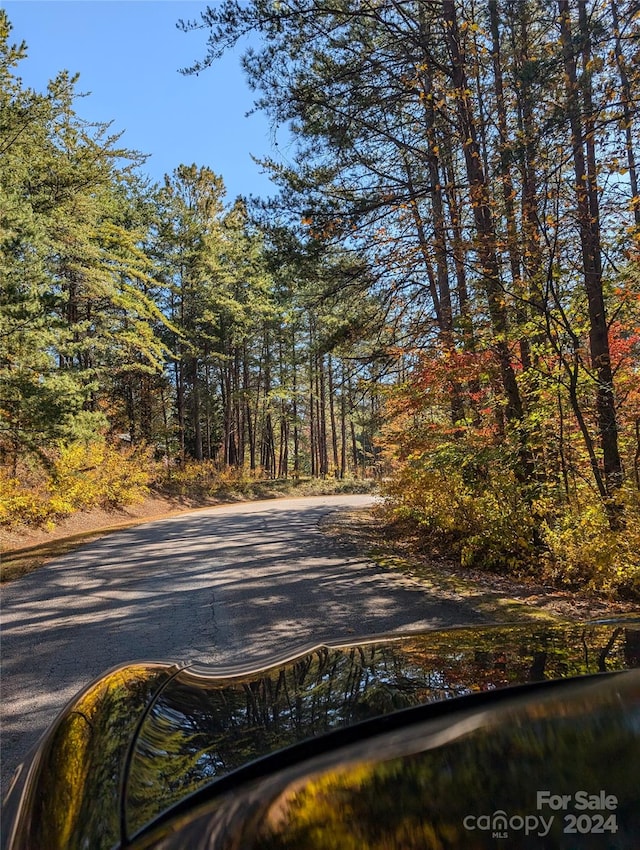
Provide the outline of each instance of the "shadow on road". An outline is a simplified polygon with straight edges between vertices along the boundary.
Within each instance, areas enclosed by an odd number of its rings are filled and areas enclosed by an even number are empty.
[[[11,771],[66,700],[93,678],[116,664],[138,660],[196,661],[228,665],[262,659],[311,642],[350,640],[357,636],[479,622],[483,619],[469,604],[430,598],[414,579],[384,573],[352,549],[322,536],[316,526],[333,504],[353,506],[357,499],[315,499],[233,506],[171,518],[118,532],[88,545],[3,588],[2,666],[3,670],[3,790]]]

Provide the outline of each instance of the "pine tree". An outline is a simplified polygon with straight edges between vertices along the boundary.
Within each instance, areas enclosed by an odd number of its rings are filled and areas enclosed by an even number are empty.
[[[141,158],[117,146],[118,136],[109,133],[109,124],[87,124],[74,113],[75,81],[64,71],[50,83],[44,96],[23,88],[13,71],[26,49],[9,46],[9,25],[5,15],[1,16],[2,98],[0,175],[2,260],[2,451],[15,468],[20,451],[30,451],[45,461],[59,439],[92,438],[108,429],[114,375],[133,368],[157,375],[162,369],[165,351],[156,330],[165,320],[148,290],[154,286],[152,263],[141,248],[146,228],[134,226],[131,211],[135,202],[131,173]]]

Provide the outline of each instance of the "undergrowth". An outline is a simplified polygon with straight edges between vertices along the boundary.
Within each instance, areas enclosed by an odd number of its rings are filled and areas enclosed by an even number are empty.
[[[259,474],[231,468],[221,470],[211,461],[189,461],[184,466],[166,471],[156,479],[155,487],[158,491],[167,495],[191,498],[220,498],[225,500],[271,498],[286,496],[305,496],[347,493],[367,493],[375,491],[378,485],[373,479],[338,478],[332,477],[321,478],[299,477],[273,479],[264,477]]]
[[[154,467],[149,450],[112,444],[105,440],[93,440],[62,444],[46,458],[46,464],[23,464],[15,475],[0,467],[0,524],[6,527],[27,526],[52,528],[58,520],[77,512],[97,507],[116,508],[141,502],[147,494],[154,474]]]
[[[439,554],[457,558],[462,566],[474,567],[521,577],[527,575],[557,587],[588,590],[626,598],[640,599],[640,493],[630,485],[617,494],[617,506],[623,520],[618,529],[611,529],[604,506],[586,485],[575,492],[570,503],[555,487],[538,485],[527,489],[517,480],[509,464],[494,456],[489,464],[479,464],[477,456],[464,461],[432,455],[410,457],[384,488],[388,521],[406,523],[420,537],[423,547]]]
[[[22,526],[52,528],[62,519],[75,513],[98,507],[116,509],[141,502],[152,490],[160,496],[183,499],[193,502],[249,500],[290,496],[305,496],[373,492],[378,483],[370,479],[303,478],[271,479],[233,469],[218,469],[214,463],[190,461],[183,465],[169,468],[153,460],[149,449],[128,447],[102,440],[61,444],[47,459],[47,463],[23,464],[15,475],[0,468],[0,525],[10,529]]]

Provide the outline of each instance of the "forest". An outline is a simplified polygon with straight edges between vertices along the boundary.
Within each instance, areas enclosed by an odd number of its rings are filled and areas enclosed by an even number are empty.
[[[640,67],[640,13],[634,0],[464,0],[225,0],[180,27],[202,30],[208,40],[203,58],[183,73],[204,75],[222,54],[252,36],[241,61],[258,108],[291,136],[286,155],[263,161],[279,191],[275,198],[226,198],[223,179],[207,164],[178,164],[160,186],[145,179],[141,154],[123,148],[108,124],[83,121],[74,78],[62,71],[41,94],[22,86],[18,67],[28,47],[12,44],[10,21],[0,12],[0,272],[1,276],[0,523],[53,523],[61,515],[97,503],[124,504],[148,487],[254,479],[380,480],[388,521],[417,533],[428,550],[483,568],[533,574],[548,582],[638,597],[640,590],[640,198],[638,179]]]

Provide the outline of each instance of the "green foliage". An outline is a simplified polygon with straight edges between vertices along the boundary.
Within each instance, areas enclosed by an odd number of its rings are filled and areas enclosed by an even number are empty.
[[[149,293],[155,284],[153,263],[140,247],[146,232],[137,211],[139,190],[129,170],[139,161],[137,155],[117,146],[118,136],[108,134],[109,124],[86,124],[74,111],[76,79],[63,72],[50,82],[45,95],[25,88],[12,70],[25,55],[25,45],[16,48],[9,44],[10,26],[4,12],[0,17],[0,155],[0,379],[3,388],[0,400],[0,459],[15,471],[25,451],[44,461],[59,439],[92,438],[107,426],[103,400],[120,374],[160,371],[167,351],[156,331],[166,321]]]
[[[638,368],[638,208],[626,210],[619,143],[638,137],[629,110],[639,82],[634,66],[638,27],[627,6],[624,41],[604,35],[615,4],[594,4],[594,45],[583,42],[586,67],[579,84],[566,86],[555,17],[542,3],[442,4],[305,5],[228,1],[202,15],[214,53],[252,29],[264,39],[244,59],[250,81],[276,123],[290,123],[294,138],[286,165],[265,162],[284,192],[276,202],[248,207],[242,198],[225,207],[223,179],[207,166],[180,165],[156,188],[135,177],[140,156],[122,149],[106,123],[89,125],[75,113],[75,80],[63,71],[42,94],[24,88],[15,71],[27,48],[9,45],[9,20],[0,12],[0,462],[5,486],[4,522],[39,523],[93,505],[120,505],[143,491],[149,474],[137,457],[103,443],[100,434],[120,434],[166,455],[158,483],[175,496],[206,500],[354,490],[352,475],[382,474],[380,428],[397,474],[387,489],[392,515],[416,524],[429,547],[457,555],[464,565],[527,573],[564,584],[631,593],[637,578],[637,493],[625,490],[625,474],[640,484]],[[575,216],[574,138],[581,137],[599,159],[589,170],[617,175],[589,193],[598,209]],[[587,222],[600,220],[605,262],[594,291],[585,295],[584,257]],[[567,121],[577,91],[585,98],[584,125],[577,135]],[[583,40],[589,34],[577,17],[570,25]]]
[[[222,491],[256,495],[259,477],[298,477],[308,470],[320,477],[360,475],[376,461],[372,442],[378,410],[369,403],[376,391],[359,380],[377,374],[369,363],[380,355],[382,312],[361,286],[348,300],[341,294],[366,273],[366,263],[298,239],[297,227],[259,224],[243,198],[226,205],[223,179],[208,166],[179,164],[160,186],[151,186],[137,171],[144,157],[123,148],[107,122],[86,122],[77,112],[76,78],[61,71],[42,93],[26,88],[15,70],[26,54],[26,45],[11,46],[9,20],[0,12],[0,383],[0,466],[13,500],[7,515],[34,523],[94,503],[80,494],[88,478],[57,466],[60,441],[97,443],[101,434],[116,435],[163,453],[172,475],[167,485],[177,494],[198,498]],[[35,485],[30,465],[36,464],[58,485],[51,505],[48,486]],[[354,359],[352,348],[367,334],[377,337],[376,350],[365,346]],[[295,244],[296,251],[274,246],[276,233]],[[245,481],[241,471],[247,469],[257,478]],[[191,458],[209,464],[190,469]],[[96,504],[110,498],[95,492]]]
[[[633,2],[595,2],[585,15],[583,5],[531,3],[445,4],[272,4],[270,0],[224,1],[202,15],[211,32],[207,57],[191,70],[202,70],[249,31],[261,39],[244,56],[245,69],[264,109],[276,123],[289,123],[293,136],[286,162],[264,162],[283,192],[274,207],[293,217],[310,248],[304,275],[315,319],[315,350],[360,352],[361,329],[367,318],[367,297],[384,312],[369,360],[380,366],[388,355],[397,384],[383,411],[371,403],[370,422],[383,430],[388,461],[397,468],[387,490],[393,515],[415,524],[429,545],[458,555],[464,564],[519,571],[537,570],[540,578],[613,590],[631,583],[635,568],[633,499],[618,494],[633,477],[640,488],[638,268],[639,197],[637,185],[638,19]],[[343,266],[325,264],[326,275],[309,275],[310,256],[323,250],[350,258]],[[376,454],[362,428],[359,449],[364,457]],[[325,317],[335,295],[335,316]]]

